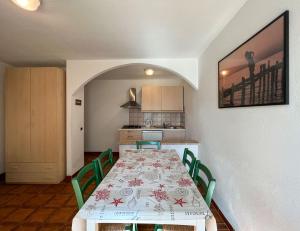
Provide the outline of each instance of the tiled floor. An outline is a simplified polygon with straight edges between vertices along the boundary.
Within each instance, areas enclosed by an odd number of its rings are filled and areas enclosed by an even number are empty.
[[[56,231],[71,230],[71,221],[77,210],[76,202],[71,184],[68,182],[63,182],[56,185],[14,185],[0,184],[0,231],[18,231],[22,230],[27,231]],[[217,220],[219,231],[228,231],[230,230],[214,206],[211,209]],[[139,227],[139,231],[148,231],[153,230],[151,226],[147,226],[143,227]],[[91,154],[86,155],[86,163],[95,157]]]

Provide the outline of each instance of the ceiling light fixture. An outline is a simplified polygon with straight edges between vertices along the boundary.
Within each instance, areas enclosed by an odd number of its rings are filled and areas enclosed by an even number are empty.
[[[40,0],[11,0],[12,2],[23,9],[30,11],[35,11],[39,8],[40,4]]]
[[[149,68],[147,69],[144,70],[144,71],[147,76],[152,76],[154,74],[154,70]]]

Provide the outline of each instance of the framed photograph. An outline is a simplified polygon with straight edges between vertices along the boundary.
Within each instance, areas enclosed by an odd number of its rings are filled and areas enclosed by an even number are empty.
[[[273,105],[288,104],[289,100],[288,83],[288,78],[289,72],[288,67],[289,61],[288,50],[289,52],[288,43],[289,39],[288,34],[289,28],[288,11],[286,11],[241,45],[221,60],[218,63],[218,84],[219,108],[251,106]]]

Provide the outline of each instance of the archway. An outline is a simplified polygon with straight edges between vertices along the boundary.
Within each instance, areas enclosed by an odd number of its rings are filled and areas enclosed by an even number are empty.
[[[84,123],[84,86],[90,81],[104,73],[120,67],[132,64],[145,64],[157,66],[165,69],[180,77],[190,84],[194,89],[198,89],[198,59],[139,59],[137,60],[71,60],[67,61],[67,119],[66,123],[67,131],[67,175],[70,176],[82,167],[84,163],[83,155],[84,151],[84,135],[83,131]],[[78,103],[81,100],[81,105],[76,104],[76,99]]]

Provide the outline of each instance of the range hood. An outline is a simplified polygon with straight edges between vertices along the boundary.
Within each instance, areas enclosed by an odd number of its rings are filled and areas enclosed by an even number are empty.
[[[142,107],[136,102],[136,89],[134,88],[130,88],[129,91],[129,101],[126,103],[120,106],[120,107],[124,108],[133,109],[138,109]]]

